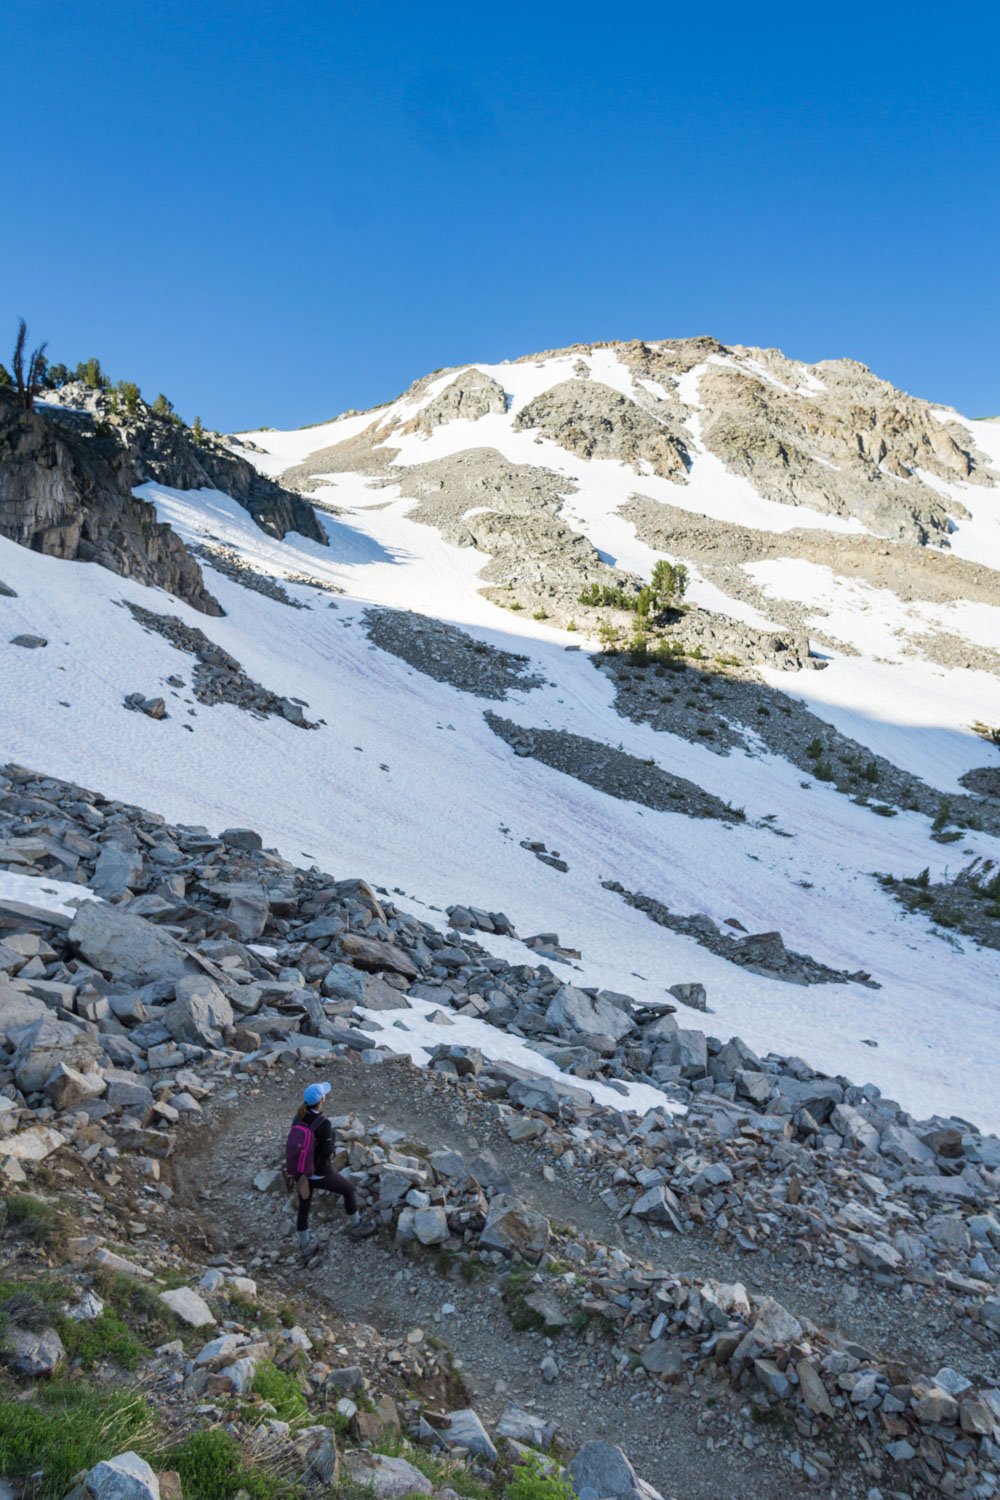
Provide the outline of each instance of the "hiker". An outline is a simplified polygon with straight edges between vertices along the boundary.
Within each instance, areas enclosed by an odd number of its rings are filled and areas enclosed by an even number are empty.
[[[298,1197],[296,1225],[300,1249],[305,1255],[310,1249],[309,1219],[312,1196],[317,1188],[337,1193],[343,1197],[348,1220],[348,1233],[353,1238],[360,1238],[375,1232],[376,1223],[362,1219],[358,1209],[355,1189],[349,1178],[330,1168],[335,1143],[333,1128],[323,1112],[325,1099],[332,1087],[328,1082],[310,1084],[304,1089],[303,1103],[296,1112],[286,1145],[286,1172],[295,1185]]]

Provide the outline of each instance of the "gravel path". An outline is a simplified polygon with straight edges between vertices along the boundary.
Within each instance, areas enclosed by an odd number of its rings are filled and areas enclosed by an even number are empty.
[[[491,1422],[511,1403],[532,1404],[557,1424],[566,1448],[595,1435],[622,1442],[641,1473],[663,1493],[690,1500],[744,1500],[751,1466],[754,1497],[770,1500],[813,1490],[790,1462],[800,1442],[795,1431],[758,1423],[749,1401],[733,1392],[724,1378],[667,1388],[630,1374],[618,1375],[602,1333],[564,1334],[551,1346],[561,1372],[552,1385],[543,1382],[538,1368],[550,1346],[541,1332],[513,1330],[502,1296],[502,1271],[466,1282],[446,1257],[402,1249],[381,1234],[358,1245],[345,1237],[340,1202],[319,1202],[312,1218],[322,1252],[305,1268],[294,1248],[290,1204],[251,1186],[257,1171],[277,1161],[302,1080],[288,1070],[248,1089],[231,1089],[211,1105],[210,1120],[188,1134],[174,1163],[179,1207],[194,1209],[213,1245],[249,1262],[252,1274],[289,1291],[317,1295],[340,1317],[367,1322],[395,1339],[417,1326],[449,1346],[476,1408]],[[865,1287],[861,1297],[852,1283],[769,1254],[728,1254],[702,1236],[664,1239],[632,1220],[626,1236],[600,1199],[561,1179],[532,1149],[512,1144],[490,1118],[488,1102],[466,1099],[448,1080],[395,1063],[370,1068],[333,1060],[326,1071],[333,1084],[330,1114],[357,1112],[367,1123],[387,1125],[429,1148],[450,1147],[468,1155],[486,1147],[493,1152],[518,1195],[557,1224],[638,1253],[660,1265],[736,1281],[769,1293],[816,1321],[836,1322],[868,1347],[891,1347],[898,1356],[913,1355],[925,1341],[939,1365],[949,1354],[947,1329],[934,1327],[932,1313]],[[840,1455],[830,1496],[865,1496],[872,1482],[846,1453]]]

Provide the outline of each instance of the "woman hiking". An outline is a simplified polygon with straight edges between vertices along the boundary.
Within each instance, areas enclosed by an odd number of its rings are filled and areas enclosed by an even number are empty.
[[[371,1220],[363,1220],[358,1210],[355,1188],[348,1177],[331,1169],[331,1164],[335,1143],[333,1128],[324,1113],[324,1102],[331,1089],[329,1082],[312,1083],[304,1089],[303,1103],[296,1112],[286,1147],[286,1169],[295,1182],[298,1198],[296,1225],[300,1250],[307,1255],[311,1247],[309,1220],[312,1196],[317,1188],[341,1194],[348,1219],[348,1234],[353,1238],[362,1238],[373,1233],[378,1226]]]

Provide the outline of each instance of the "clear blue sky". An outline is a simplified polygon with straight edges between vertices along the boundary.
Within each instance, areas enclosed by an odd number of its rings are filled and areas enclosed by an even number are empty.
[[[428,369],[476,359],[498,359],[578,341],[713,333],[724,341],[774,345],[807,361],[849,354],[912,392],[952,403],[974,415],[1000,412],[1000,25],[995,6],[907,4],[506,3],[311,3],[216,0],[7,0],[0,8],[0,82],[5,106],[2,357],[21,313],[58,360],[98,354],[113,376],[136,379],[149,397],[164,389],[184,416],[221,428],[298,425],[389,398]]]

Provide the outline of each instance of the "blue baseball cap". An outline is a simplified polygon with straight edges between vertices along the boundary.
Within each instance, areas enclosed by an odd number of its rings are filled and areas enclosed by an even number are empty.
[[[305,1105],[314,1106],[320,1103],[331,1091],[331,1086],[329,1082],[312,1083],[304,1089],[304,1098]]]

